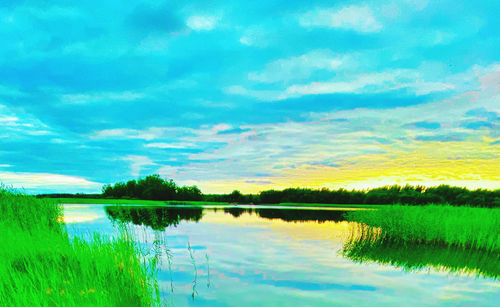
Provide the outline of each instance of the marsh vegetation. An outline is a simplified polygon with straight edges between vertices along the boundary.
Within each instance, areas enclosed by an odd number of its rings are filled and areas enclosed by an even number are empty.
[[[383,205],[358,205],[358,210],[326,208],[306,208],[315,205],[310,203],[294,204],[283,203],[279,206],[248,206],[188,201],[169,201],[98,199],[80,199],[81,203],[104,203],[100,205],[73,206],[86,217],[85,210],[91,210],[90,219],[66,226],[60,223],[62,213],[56,199],[43,199],[2,191],[0,229],[5,235],[0,238],[2,262],[0,266],[1,286],[0,299],[10,305],[57,306],[105,305],[152,306],[163,302],[184,304],[186,296],[193,304],[204,305],[208,297],[217,298],[209,303],[224,305],[227,289],[239,289],[238,302],[253,304],[263,303],[262,299],[239,290],[255,288],[273,297],[275,289],[289,289],[286,300],[274,295],[274,300],[283,303],[291,301],[329,305],[332,297],[342,297],[337,303],[369,296],[350,297],[349,291],[374,291],[385,286],[385,279],[372,280],[378,267],[387,267],[404,272],[391,279],[411,280],[416,285],[421,281],[412,274],[423,272],[445,272],[454,276],[479,276],[487,282],[474,281],[469,285],[486,287],[499,278],[500,209],[442,205],[418,206]],[[370,279],[344,277],[352,273],[370,271]],[[433,275],[435,287],[446,286],[449,279],[438,279]],[[355,266],[361,263],[376,264],[375,268],[364,267],[359,272]],[[110,225],[119,232],[112,237],[106,235]],[[92,236],[83,238],[78,235],[82,231],[97,232]],[[147,248],[168,250],[165,252],[148,254]],[[341,238],[338,246],[329,242],[333,238]],[[207,287],[201,286],[198,281],[207,279]],[[288,275],[291,269],[295,273],[293,279]],[[266,274],[271,274],[277,279],[268,279]],[[266,271],[263,277],[256,272]]]
[[[489,252],[500,253],[500,209],[496,209],[432,205],[418,207],[396,205],[382,207],[376,210],[356,211],[349,212],[346,216],[348,220],[360,223],[358,231],[365,240],[376,240],[384,242],[392,242],[400,244],[429,244],[439,246],[447,246],[465,249],[474,249]]]
[[[475,275],[496,278],[500,277],[500,209],[474,208],[470,207],[434,206],[412,207],[400,206],[385,206],[377,210],[355,211],[346,214],[347,220],[351,221],[349,236],[344,245],[343,255],[357,262],[373,262],[394,265],[410,271],[415,270],[424,270],[430,267],[441,271]]]
[[[55,202],[40,199],[0,189],[0,247],[0,302],[6,306],[151,306],[159,304],[157,293],[156,266],[154,259],[148,259],[125,231],[115,238],[107,238],[95,233],[88,241],[75,236],[71,241],[64,225],[60,223],[62,210]]]

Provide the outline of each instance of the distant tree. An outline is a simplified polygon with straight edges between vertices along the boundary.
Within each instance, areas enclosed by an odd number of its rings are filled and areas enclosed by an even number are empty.
[[[200,189],[196,186],[183,186],[178,188],[177,189],[177,194],[176,198],[177,200],[188,201],[201,201],[203,198],[203,196]]]
[[[234,190],[233,192],[228,195],[228,202],[235,203],[241,203],[245,201],[245,199],[243,195],[237,190]]]
[[[171,180],[167,181],[163,179],[157,174],[146,177],[138,180],[137,185],[142,192],[141,199],[154,200],[171,200],[175,199],[176,193],[176,184]]]
[[[131,198],[138,198],[138,197],[136,189],[137,183],[135,180],[131,180],[126,183],[127,193],[127,195]]]
[[[244,203],[260,203],[269,204],[289,202],[298,203],[361,204],[391,204],[400,203],[410,205],[440,204],[463,205],[486,207],[500,207],[500,189],[492,190],[477,189],[472,191],[465,188],[444,185],[426,188],[422,186],[399,186],[395,185],[359,191],[353,190],[349,191],[344,189],[332,190],[325,188],[319,189],[289,188],[282,190],[271,190],[263,191],[258,194],[250,194],[244,195],[236,189],[229,194],[210,194],[204,195],[197,186],[185,186],[179,187],[171,180],[166,180],[155,174],[136,180],[131,180],[126,183],[107,184],[102,187],[102,197],[109,198],[131,198],[157,200],[174,200],[197,201],[201,200],[219,202]]]

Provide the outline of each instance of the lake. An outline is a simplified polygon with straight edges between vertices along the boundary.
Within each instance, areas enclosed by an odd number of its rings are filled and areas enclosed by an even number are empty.
[[[362,255],[348,256],[343,251],[354,225],[343,219],[344,209],[312,208],[307,209],[245,206],[206,207],[159,207],[64,204],[64,218],[70,236],[85,236],[95,231],[109,236],[116,235],[124,224],[144,249],[152,250],[160,259],[159,281],[162,299],[169,305],[182,306],[498,306],[500,299],[500,283],[498,279],[498,256],[439,247],[399,247],[391,246],[362,251]]]

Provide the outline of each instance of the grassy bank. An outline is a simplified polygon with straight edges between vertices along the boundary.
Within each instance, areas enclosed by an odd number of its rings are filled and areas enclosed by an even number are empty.
[[[158,305],[157,286],[155,278],[155,260],[147,261],[133,241],[124,232],[119,238],[107,239],[95,235],[90,242],[77,238],[70,240],[63,225],[58,222],[61,212],[56,202],[13,193],[0,189],[0,248],[0,302],[6,306],[149,306]]]
[[[361,240],[393,243],[400,244],[430,244],[438,246],[447,246],[465,249],[473,249],[496,253],[500,253],[500,209],[457,207],[438,205],[432,205],[415,207],[409,206],[392,205],[381,207],[377,210],[352,211],[347,214],[347,219],[361,223],[357,231],[361,237]]]
[[[109,199],[99,198],[95,199],[77,198],[49,198],[60,204],[92,204],[129,205],[152,206],[179,205],[199,206],[210,205],[226,205],[229,203],[223,202],[214,202],[192,201],[165,201],[143,200],[121,199]]]
[[[173,205],[200,206],[218,206],[231,205],[231,203],[225,202],[215,202],[193,201],[164,201],[142,200],[118,199],[102,199],[80,198],[49,198],[60,204],[103,204],[126,205],[156,206]],[[302,207],[313,207],[336,208],[377,208],[384,205],[351,204],[334,204],[312,203],[281,203],[279,204],[257,204],[256,207],[261,206],[279,206]]]

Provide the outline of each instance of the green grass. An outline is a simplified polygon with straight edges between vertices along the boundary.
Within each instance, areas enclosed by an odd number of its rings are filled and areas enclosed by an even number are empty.
[[[193,201],[164,201],[142,200],[120,199],[98,199],[76,198],[50,198],[59,204],[103,204],[126,205],[156,206],[173,205],[200,206],[221,206],[228,205],[231,203],[223,202],[215,202]],[[268,206],[280,206],[303,207],[317,207],[340,208],[377,208],[385,205],[350,204],[333,204],[311,203],[281,203],[279,204],[260,204],[255,206],[263,205]]]
[[[108,239],[95,235],[89,240],[83,240],[77,237],[70,241],[64,226],[57,222],[60,218],[61,211],[56,202],[37,199],[33,197],[0,190],[0,271],[0,300],[3,306],[150,306],[159,305],[157,282],[155,278],[156,270],[156,260],[147,258],[125,232],[118,238]]]
[[[463,207],[455,207],[442,205],[412,206],[391,205],[381,207],[377,210],[369,210],[351,211],[346,216],[348,220],[361,223],[358,230],[363,240],[387,242],[399,244],[428,244],[455,247],[463,249],[473,249],[500,254],[500,209]]]
[[[165,201],[143,200],[121,199],[98,199],[76,198],[49,198],[57,203],[62,204],[102,204],[125,205],[155,206],[176,205],[204,206],[205,205],[226,205],[229,203],[221,202],[214,202],[192,201]]]

